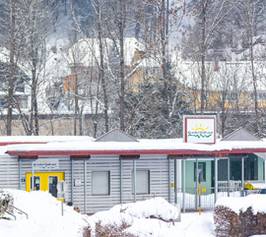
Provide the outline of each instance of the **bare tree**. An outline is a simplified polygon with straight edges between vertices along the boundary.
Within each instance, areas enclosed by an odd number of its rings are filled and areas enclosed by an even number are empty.
[[[16,21],[17,9],[17,5],[15,0],[11,0],[9,1],[10,13],[10,22],[9,35],[10,49],[9,47],[10,53],[9,57],[10,61],[10,71],[8,79],[8,86],[7,107],[8,105],[7,113],[6,134],[11,136],[12,132],[12,116],[14,104],[14,88],[16,77],[16,49],[17,45],[16,32]]]
[[[256,43],[254,39],[257,34],[257,30],[259,21],[259,17],[264,13],[265,6],[265,2],[264,1],[256,0],[247,0],[243,1],[242,0],[238,1],[238,6],[242,14],[239,16],[242,16],[242,20],[246,34],[249,53],[249,57],[251,74],[254,98],[254,102],[255,118],[256,122],[255,123],[256,128],[255,129],[259,136],[261,134],[260,121],[260,113],[258,103],[258,84],[257,86],[258,81],[256,69],[255,64],[254,46]]]
[[[42,77],[45,65],[46,55],[46,40],[49,30],[49,26],[51,26],[51,17],[49,14],[49,7],[46,3],[46,1],[32,0],[26,0],[22,2],[20,10],[20,18],[23,20],[27,27],[25,27],[24,32],[24,43],[21,55],[21,62],[31,73],[29,84],[31,93],[30,109],[29,116],[27,116],[29,119],[28,123],[27,134],[32,135],[39,135],[39,125],[38,102],[38,92],[43,79]],[[23,116],[25,118],[27,117]]]
[[[99,74],[99,78],[101,82],[103,92],[104,110],[105,128],[105,132],[109,132],[109,117],[108,112],[109,106],[107,90],[107,85],[105,76],[104,61],[104,51],[103,46],[104,48],[103,41],[103,23],[104,23],[103,19],[104,15],[103,16],[104,1],[99,0],[95,0],[94,3],[94,7],[96,15],[96,23],[97,27],[96,28],[98,41],[99,49]]]
[[[191,9],[192,15],[195,15],[196,23],[193,29],[193,34],[191,34],[192,38],[190,36],[188,40],[194,42],[193,48],[191,53],[196,61],[200,63],[200,79],[201,77],[200,86],[200,112],[203,113],[205,109],[206,105],[206,89],[205,91],[207,81],[206,80],[206,58],[208,55],[208,50],[213,47],[213,40],[217,37],[217,33],[221,27],[223,22],[228,15],[231,11],[233,7],[232,1],[224,0],[219,1],[205,0],[198,0],[193,4]]]

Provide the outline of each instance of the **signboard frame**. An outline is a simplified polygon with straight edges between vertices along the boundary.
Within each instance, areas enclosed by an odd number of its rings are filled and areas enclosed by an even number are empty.
[[[184,115],[183,118],[183,139],[185,143],[203,144],[214,144],[216,143],[217,127],[217,116],[215,115]],[[188,126],[189,120],[200,120],[205,121],[203,120],[208,120],[213,123],[213,136],[212,141],[208,142],[201,141],[197,142],[191,142],[188,137]]]
[[[32,165],[32,169],[34,169],[36,171],[43,171],[58,170],[59,168],[59,160],[54,158],[39,158],[34,161],[33,161]]]

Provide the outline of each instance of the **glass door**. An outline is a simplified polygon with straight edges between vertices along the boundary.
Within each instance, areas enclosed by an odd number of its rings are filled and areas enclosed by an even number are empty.
[[[58,176],[49,176],[49,193],[53,194],[51,195],[57,198],[58,196],[58,191],[57,187],[58,181]]]

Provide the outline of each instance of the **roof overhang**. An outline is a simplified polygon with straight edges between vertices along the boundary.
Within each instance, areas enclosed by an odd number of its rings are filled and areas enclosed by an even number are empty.
[[[6,153],[12,156],[16,156],[20,158],[25,158],[25,157],[29,158],[39,156],[49,156],[74,157],[72,158],[79,157],[95,155],[115,155],[124,156],[147,155],[159,155],[176,156],[181,158],[191,156],[206,156],[211,158],[216,157],[225,157],[229,155],[246,154],[262,153],[266,153],[266,147],[264,148],[257,148],[239,149],[235,149],[227,150],[229,149],[217,150],[204,150],[182,149],[130,149],[126,150],[122,149],[122,150],[117,149],[109,150],[95,150],[91,149],[85,150],[87,149],[79,150],[32,150],[22,151],[9,149]]]

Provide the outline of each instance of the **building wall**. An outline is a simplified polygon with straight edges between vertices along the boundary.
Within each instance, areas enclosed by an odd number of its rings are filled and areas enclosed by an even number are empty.
[[[18,189],[19,187],[19,176],[18,159],[14,157],[4,156],[6,155],[1,155],[0,158],[0,189],[3,188],[9,188]]]
[[[74,125],[73,118],[69,117],[65,116],[67,117],[62,116],[62,117],[50,119],[49,118],[45,118],[39,119],[39,135],[74,135]],[[77,122],[78,132],[77,130],[78,135],[88,135],[93,136],[94,132],[93,117],[92,117],[84,119],[83,121],[82,130],[82,134],[80,134],[79,127],[79,121],[77,121]],[[20,120],[13,120],[12,127],[12,135],[27,135]],[[6,127],[6,122],[2,117],[0,120],[0,135],[5,135]],[[98,126],[100,127],[102,123],[103,122],[101,118],[96,118],[97,123],[98,121]]]
[[[122,175],[122,196],[120,201],[120,161],[119,156],[91,156],[91,158],[73,158],[72,160],[69,158],[59,158],[59,170],[52,170],[65,173],[65,202],[72,202],[74,206],[78,207],[84,213],[93,213],[108,209],[122,201],[122,203],[134,202],[133,185],[133,160],[121,159]],[[175,180],[174,175],[174,161],[170,159],[170,174],[168,171],[168,160],[166,156],[152,155],[145,155],[136,160],[136,170],[150,170],[150,194],[136,194],[136,200],[144,200],[153,197],[162,197],[174,203],[174,185]],[[92,173],[95,171],[110,171],[110,195],[92,195]],[[25,177],[26,173],[31,171],[32,159],[21,159],[21,189],[26,190]],[[17,166],[16,182],[13,188],[18,188],[18,163]],[[73,173],[73,178],[71,181],[71,170]],[[181,180],[179,176],[178,172],[178,180]],[[9,177],[7,173],[5,177]],[[168,187],[170,187],[170,194]]]

